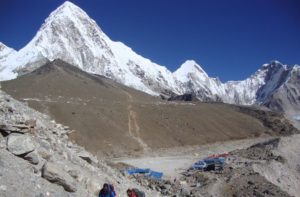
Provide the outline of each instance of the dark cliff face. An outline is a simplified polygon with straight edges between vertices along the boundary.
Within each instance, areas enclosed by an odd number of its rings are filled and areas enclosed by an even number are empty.
[[[286,78],[276,90],[264,101],[263,105],[275,111],[284,112],[288,114],[296,114],[300,112],[300,69],[296,66],[294,66],[294,67],[288,70],[288,74],[286,74]]]
[[[199,99],[197,99],[196,95],[191,93],[190,94],[176,95],[172,96],[168,98],[168,101],[199,101]]]
[[[265,66],[264,65],[260,72],[266,72],[264,80],[265,84],[260,87],[257,91],[256,95],[256,99],[258,103],[263,103],[270,98],[275,91],[284,83],[285,83],[290,72],[291,71],[287,67],[280,63],[275,61],[274,61],[269,64]]]

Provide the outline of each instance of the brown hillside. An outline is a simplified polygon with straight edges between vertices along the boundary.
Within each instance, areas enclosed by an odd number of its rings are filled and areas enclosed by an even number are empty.
[[[111,153],[115,156],[154,149],[190,145],[197,145],[211,142],[245,138],[257,136],[267,133],[273,135],[268,126],[255,116],[251,116],[233,106],[223,104],[203,103],[179,103],[162,101],[157,98],[121,85],[106,78],[86,73],[77,68],[59,60],[56,60],[43,66],[31,73],[10,81],[2,82],[2,89],[18,99],[27,102],[32,107],[51,116],[58,122],[68,126],[75,131],[71,136],[74,140],[94,153]]]

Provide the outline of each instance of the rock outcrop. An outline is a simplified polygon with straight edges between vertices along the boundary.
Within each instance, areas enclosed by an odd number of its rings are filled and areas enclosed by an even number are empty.
[[[74,179],[66,172],[53,163],[48,162],[43,166],[42,173],[42,177],[48,180],[49,181],[62,186],[66,191],[71,192],[75,192],[76,190],[76,184]]]

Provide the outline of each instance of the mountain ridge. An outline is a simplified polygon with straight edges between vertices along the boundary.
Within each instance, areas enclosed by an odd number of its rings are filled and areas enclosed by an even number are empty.
[[[125,85],[155,96],[162,95],[166,96],[193,93],[200,101],[221,101],[226,103],[235,104],[248,105],[265,103],[272,93],[284,83],[284,72],[287,76],[290,71],[286,66],[277,61],[273,61],[269,64],[265,64],[247,79],[239,81],[230,81],[223,83],[217,78],[213,78],[208,75],[196,61],[190,60],[185,61],[176,71],[172,72],[165,67],[155,63],[150,60],[139,55],[130,48],[121,42],[112,41],[102,30],[93,19],[90,18],[87,13],[77,6],[70,2],[66,1],[50,14],[32,40],[24,47],[17,52],[10,53],[0,60],[0,80],[8,80],[16,78],[19,75],[30,72],[47,62],[56,59],[61,59],[87,72],[105,76]]]

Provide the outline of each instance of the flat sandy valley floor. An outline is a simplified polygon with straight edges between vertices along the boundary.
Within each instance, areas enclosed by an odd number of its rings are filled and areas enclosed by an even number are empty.
[[[275,196],[279,197],[286,196],[299,196],[300,190],[300,163],[299,146],[300,134],[284,137],[269,137],[230,141],[205,145],[197,147],[179,148],[158,151],[154,153],[149,151],[146,156],[135,158],[122,158],[114,159],[114,163],[122,163],[141,168],[147,168],[164,173],[163,179],[168,180],[178,180],[183,188],[191,192],[192,196],[212,196],[217,197],[228,196]],[[220,173],[213,171],[209,172],[195,171],[186,171],[193,163],[210,155],[217,154],[227,153],[230,152],[229,156],[226,160],[224,170]]]
[[[131,157],[113,159],[113,163],[123,163],[140,168],[150,168],[156,171],[163,172],[165,177],[170,178],[174,178],[179,176],[184,171],[197,161],[206,157],[210,155],[226,153],[234,150],[246,148],[254,144],[267,140],[272,137],[264,138],[258,138],[242,140],[238,140],[209,144],[197,147],[195,146],[192,147],[176,148],[169,149],[146,153],[147,156],[130,158]]]

